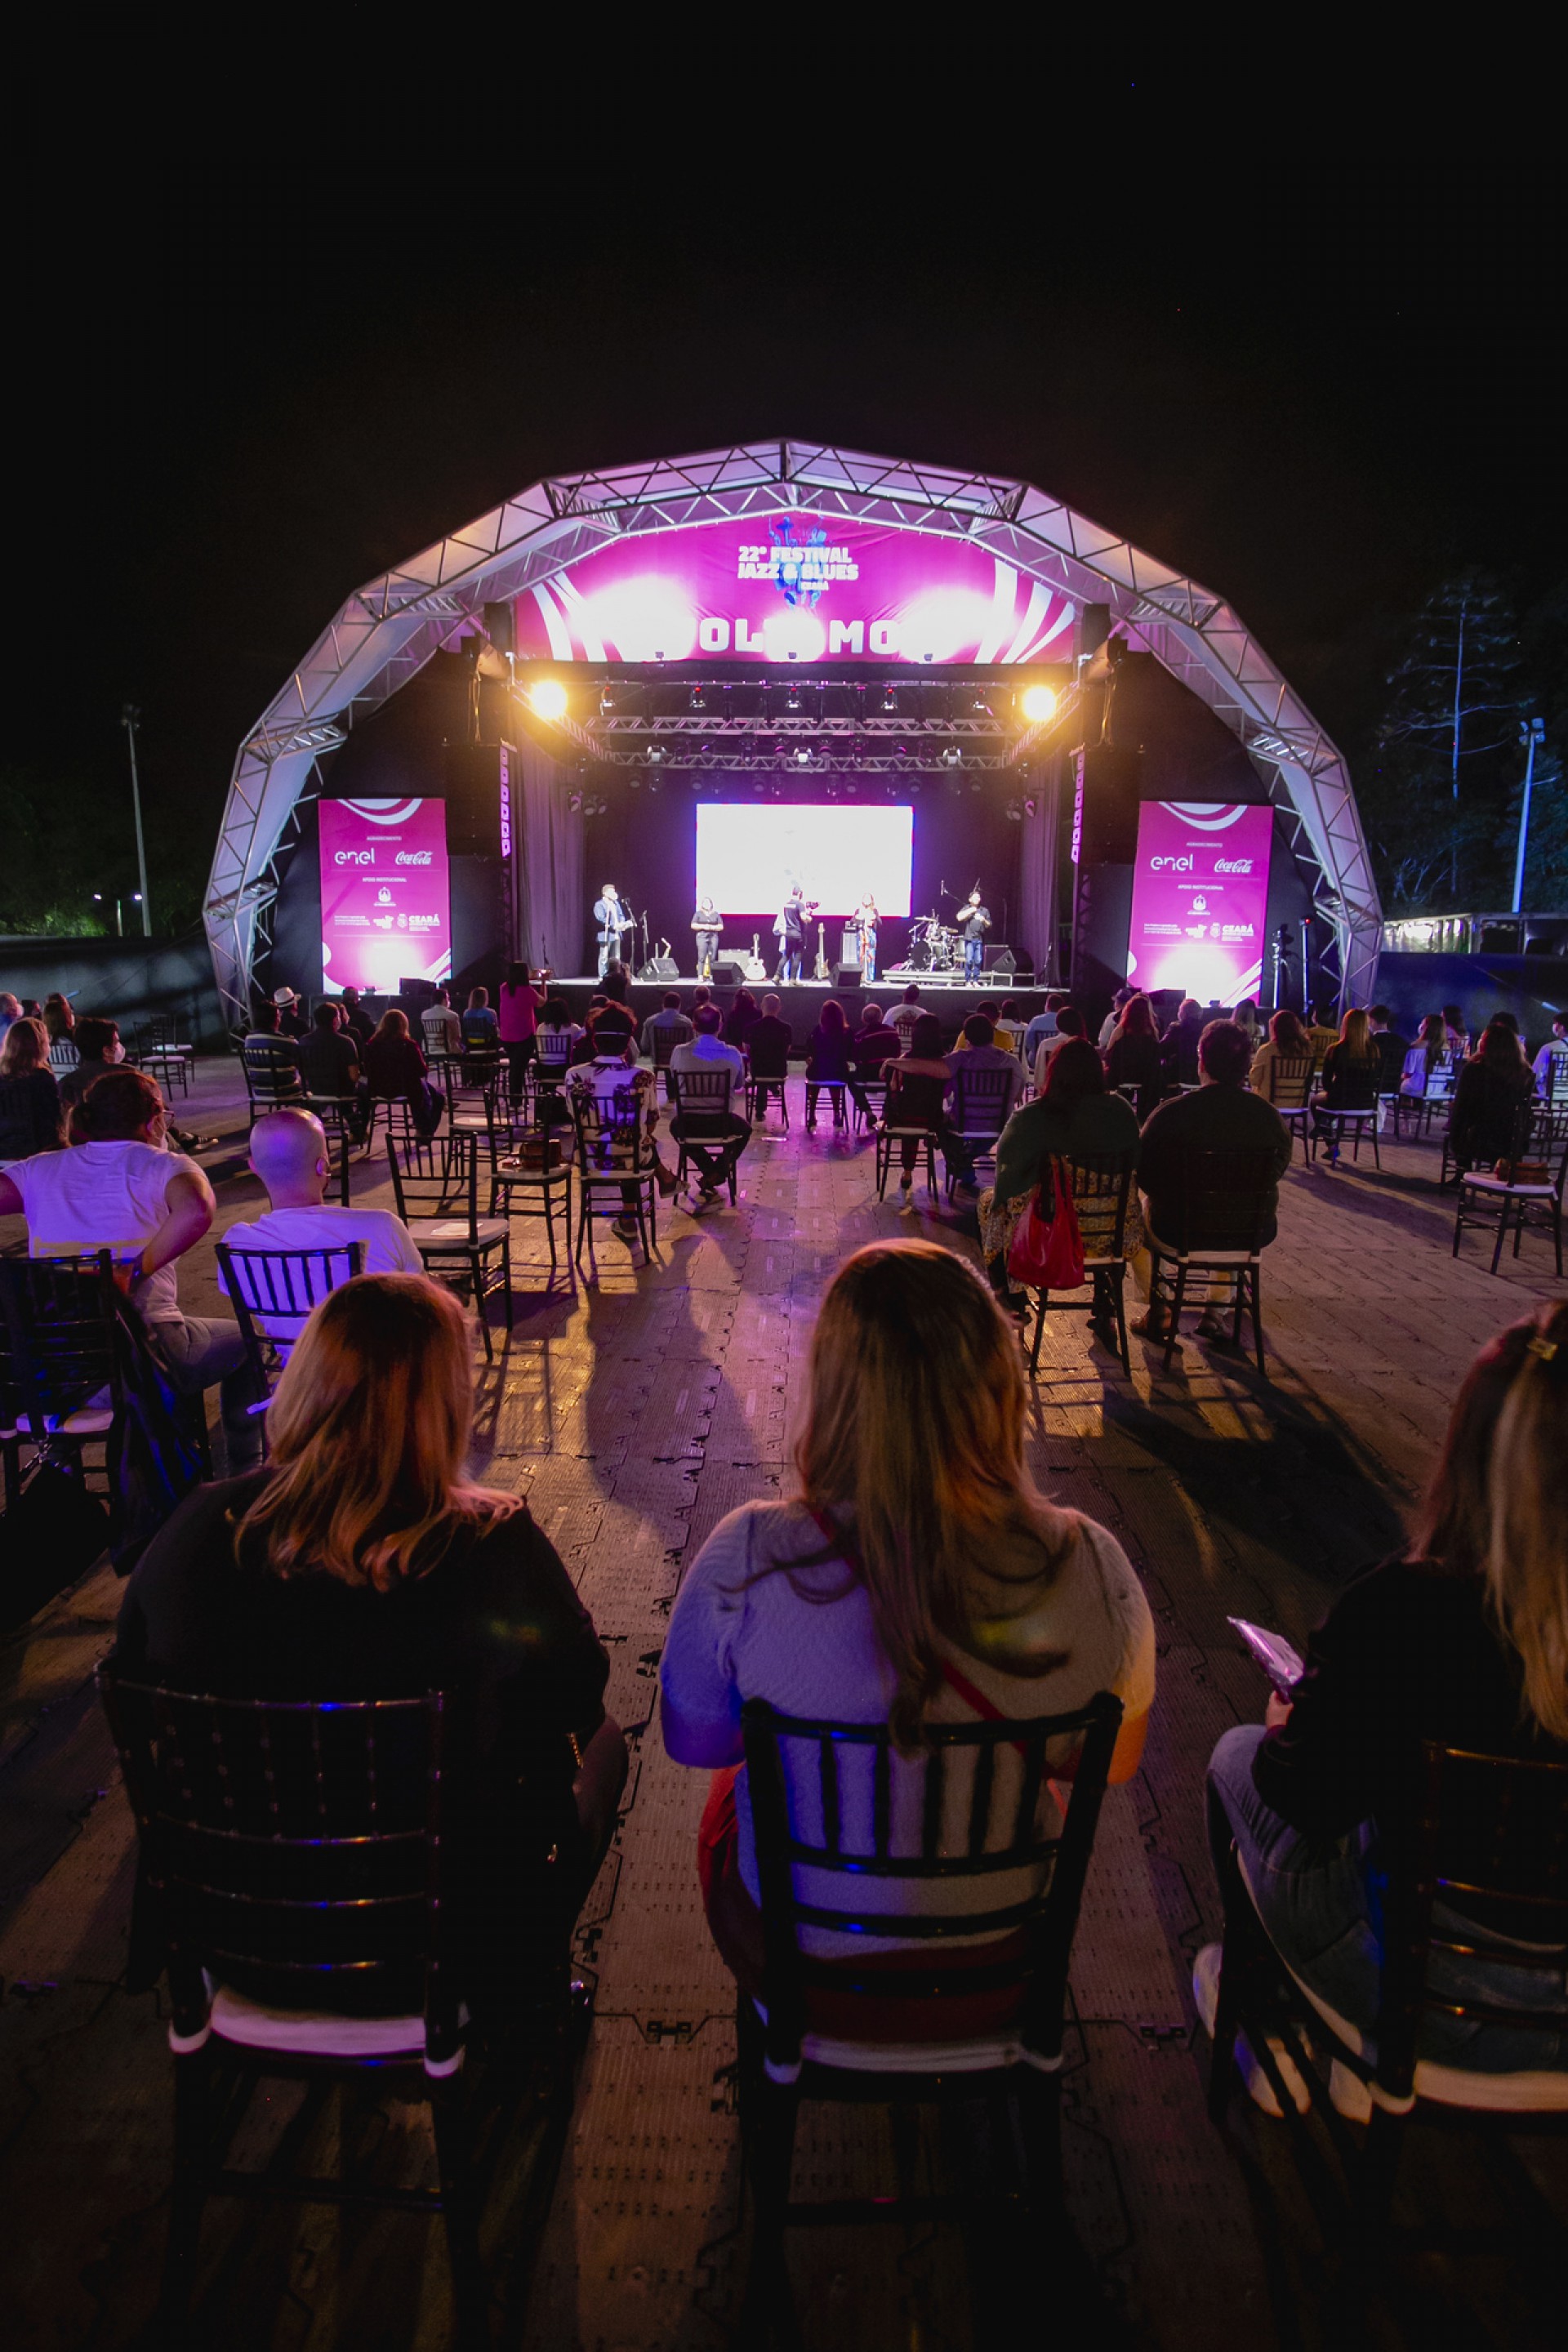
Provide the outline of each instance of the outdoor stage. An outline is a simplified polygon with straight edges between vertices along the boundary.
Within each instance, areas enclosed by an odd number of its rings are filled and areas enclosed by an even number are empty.
[[[855,1024],[865,1004],[875,1003],[887,1012],[900,1003],[910,980],[901,977],[880,980],[868,986],[837,986],[832,982],[778,984],[771,979],[742,983],[759,1004],[765,994],[778,994],[784,1014],[803,1037],[816,1024],[825,1001],[836,1000]],[[945,1027],[957,1025],[983,1003],[1014,1002],[1030,1016],[1044,1008],[1047,991],[1041,987],[1015,985],[1010,975],[989,975],[973,985],[947,975],[913,975],[922,1003],[938,1014]],[[672,980],[631,982],[631,1007],[639,1023],[660,1009],[667,992],[678,991],[688,1012],[698,988],[706,984],[685,975]],[[602,982],[591,975],[552,982],[552,991],[563,996],[576,1017],[582,1019]],[[712,985],[710,993],[721,1011],[729,1012],[739,991]]]

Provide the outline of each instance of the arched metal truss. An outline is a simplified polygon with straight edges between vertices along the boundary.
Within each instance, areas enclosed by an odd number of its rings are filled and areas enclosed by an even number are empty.
[[[1344,759],[1225,600],[1026,483],[783,440],[542,481],[350,596],[238,750],[204,910],[219,992],[232,1018],[247,1017],[251,967],[276,887],[276,861],[299,803],[316,790],[316,763],[490,603],[516,596],[612,539],[800,508],[865,522],[963,537],[1078,601],[1109,604],[1112,624],[1207,704],[1237,737],[1275,799],[1292,817],[1297,848],[1318,866],[1317,912],[1335,929],[1344,1000],[1364,1003],[1374,983],[1382,910]]]

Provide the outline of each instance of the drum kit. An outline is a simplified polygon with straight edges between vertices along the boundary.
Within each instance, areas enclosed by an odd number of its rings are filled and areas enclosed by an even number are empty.
[[[956,930],[941,922],[934,912],[911,923],[906,948],[906,963],[910,970],[936,973],[955,971],[963,966],[963,950]]]

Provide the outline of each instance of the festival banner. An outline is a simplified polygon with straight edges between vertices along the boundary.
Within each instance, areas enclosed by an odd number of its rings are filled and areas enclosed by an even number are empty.
[[[405,976],[440,981],[449,977],[451,967],[449,886],[445,800],[429,798],[322,800],[319,804],[323,987],[333,993],[350,985],[379,994],[395,994]]]
[[[1142,990],[1176,989],[1202,1003],[1232,1006],[1246,998],[1260,996],[1273,816],[1272,805],[1145,802],[1140,807],[1127,977]]]
[[[681,662],[707,657],[769,663],[965,665],[1066,662],[1071,658],[1074,609],[1069,600],[968,539],[864,524],[807,511],[623,537],[590,552],[516,600],[515,643],[520,656],[562,662]]]

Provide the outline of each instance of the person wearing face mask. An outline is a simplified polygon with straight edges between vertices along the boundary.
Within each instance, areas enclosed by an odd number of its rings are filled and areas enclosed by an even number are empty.
[[[79,1055],[79,1065],[59,1080],[60,1101],[68,1117],[94,1080],[124,1060],[125,1050],[114,1020],[89,1015],[79,1018],[71,1034]]]

